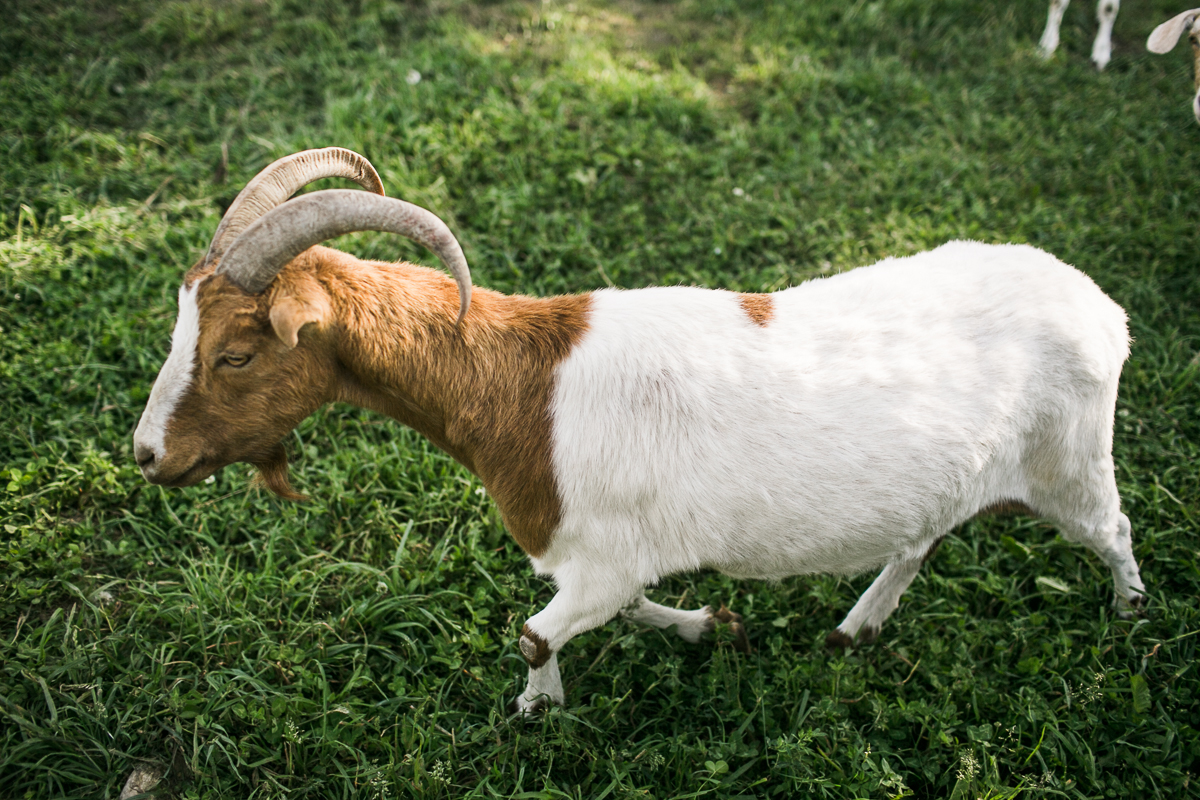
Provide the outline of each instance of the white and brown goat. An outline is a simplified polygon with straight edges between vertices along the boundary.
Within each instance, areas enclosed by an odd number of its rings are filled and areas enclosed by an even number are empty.
[[[696,641],[718,621],[730,622],[746,645],[738,617],[724,609],[677,610],[649,602],[643,591],[671,573],[712,568],[740,578],[779,579],[796,574],[883,571],[828,639],[843,647],[872,640],[933,548],[953,527],[981,512],[1015,505],[1056,523],[1066,538],[1089,546],[1113,570],[1120,609],[1141,605],[1143,589],[1114,478],[1111,443],[1118,377],[1129,347],[1124,313],[1085,275],[1033,247],[960,242],[765,295],[673,287],[543,298],[508,296],[472,287],[463,254],[448,228],[427,211],[385,196],[373,168],[357,154],[333,148],[282,158],[249,184],[224,217],[206,258],[185,276],[172,348],[135,435],[135,456],[148,481],[171,486],[190,486],[233,461],[256,463],[275,492],[292,497],[281,439],[324,402],[343,401],[384,413],[420,431],[479,477],[538,573],[553,577],[558,593],[524,625],[518,646],[530,665],[528,686],[516,703],[523,712],[564,697],[555,655],[572,637],[621,614]],[[434,250],[456,279],[420,266],[362,261],[316,243],[355,230],[391,230]],[[352,178],[375,193],[334,189],[287,199],[308,181],[335,175]]]
[[[1195,119],[1200,123],[1200,26],[1197,22],[1200,18],[1200,9],[1192,9],[1181,13],[1156,27],[1149,36],[1147,42],[1147,50],[1157,54],[1164,54],[1172,50],[1186,31],[1192,50],[1194,79],[1192,108]]]

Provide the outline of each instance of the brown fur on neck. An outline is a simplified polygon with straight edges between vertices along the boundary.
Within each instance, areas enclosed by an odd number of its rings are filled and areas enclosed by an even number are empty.
[[[506,526],[523,549],[535,557],[544,553],[561,516],[560,500],[552,469],[550,403],[555,368],[586,330],[589,295],[543,298],[508,296],[476,287],[468,316],[456,327],[458,297],[455,283],[443,273],[410,264],[365,263],[338,251],[316,246],[292,261],[271,291],[286,291],[299,273],[309,272],[327,293],[332,307],[331,332],[337,348],[336,398],[386,414],[417,430],[481,478],[499,507]]]

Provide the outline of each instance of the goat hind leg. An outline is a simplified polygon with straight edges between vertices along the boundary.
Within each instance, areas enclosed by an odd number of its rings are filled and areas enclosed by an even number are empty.
[[[714,632],[717,622],[729,624],[735,636],[735,647],[742,652],[749,652],[750,647],[741,616],[724,607],[714,611],[709,606],[689,611],[674,609],[654,603],[643,595],[621,611],[623,616],[634,621],[654,627],[664,629],[674,626],[677,634],[687,642],[698,643],[704,634]]]
[[[845,648],[869,643],[875,639],[883,623],[897,607],[899,599],[915,577],[923,564],[937,546],[936,542],[923,559],[913,559],[889,563],[857,602],[840,625],[827,636],[826,643],[830,648]]]
[[[1113,575],[1115,590],[1114,606],[1122,619],[1132,618],[1145,604],[1145,587],[1141,579],[1138,565],[1132,551],[1131,526],[1127,515],[1118,512],[1109,524],[1091,529],[1076,529],[1066,525],[1060,525],[1066,539],[1082,544],[1093,550],[1110,569]]]
[[[1060,468],[1052,480],[1043,481],[1033,486],[1032,505],[1040,515],[1054,522],[1066,540],[1089,547],[1108,566],[1113,575],[1116,593],[1114,605],[1122,617],[1127,618],[1145,604],[1144,587],[1132,549],[1130,520],[1120,510],[1120,500],[1111,457],[1097,457],[1088,465],[1082,455],[1064,462],[1084,463],[1086,468],[1073,470]]]

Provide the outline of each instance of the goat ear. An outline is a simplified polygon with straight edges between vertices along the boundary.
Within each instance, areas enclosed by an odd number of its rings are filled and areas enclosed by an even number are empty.
[[[297,291],[289,289],[279,294],[273,299],[269,313],[270,322],[278,338],[291,349],[297,346],[300,331],[306,324],[313,323],[322,326],[330,315],[330,306],[328,298],[320,288],[313,286],[310,291]]]
[[[1147,50],[1157,54],[1164,54],[1173,49],[1183,32],[1190,28],[1192,22],[1200,13],[1200,9],[1193,9],[1181,13],[1156,27],[1149,36],[1147,42]]]

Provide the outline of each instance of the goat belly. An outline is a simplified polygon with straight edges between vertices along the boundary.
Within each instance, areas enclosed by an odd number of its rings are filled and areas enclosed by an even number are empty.
[[[545,573],[570,559],[615,561],[647,585],[672,572],[712,567],[736,576],[770,578],[813,572],[854,573],[919,552],[932,535],[1003,499],[1026,497],[1029,470],[1076,429],[1110,431],[1117,376],[1129,348],[1124,313],[1081,273],[1033,247],[954,242],[924,254],[884,262],[770,294],[770,315],[749,313],[744,295],[682,287],[594,292],[588,332],[557,368],[552,400],[552,459],[563,512],[549,550],[534,562]]]

